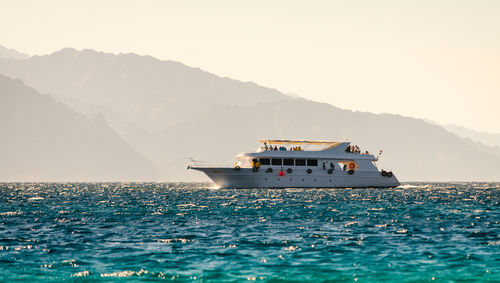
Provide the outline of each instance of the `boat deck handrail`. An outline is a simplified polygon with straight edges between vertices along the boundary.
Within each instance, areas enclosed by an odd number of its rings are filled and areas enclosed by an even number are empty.
[[[228,165],[199,165],[191,164],[187,166],[187,169],[194,168],[192,167],[201,168],[231,168],[234,166]]]

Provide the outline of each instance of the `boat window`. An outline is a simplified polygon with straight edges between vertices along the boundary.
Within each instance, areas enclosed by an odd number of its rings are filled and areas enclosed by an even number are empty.
[[[282,163],[282,159],[277,159],[273,158],[272,161],[272,165],[280,165],[281,167]]]
[[[318,164],[318,160],[314,159],[307,159],[307,166],[317,166]]]
[[[294,164],[294,160],[292,159],[284,159],[283,161],[283,165],[288,166],[293,166]]]
[[[260,161],[261,165],[270,165],[270,159],[268,158],[261,158]]]
[[[295,159],[295,166],[305,166],[306,164],[305,159]]]

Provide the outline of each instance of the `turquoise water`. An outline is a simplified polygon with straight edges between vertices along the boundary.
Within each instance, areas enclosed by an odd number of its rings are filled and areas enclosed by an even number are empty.
[[[500,183],[472,183],[412,184],[393,189],[349,189],[215,190],[204,184],[181,183],[173,184],[40,184],[0,184],[0,280],[51,281],[69,280],[108,281],[124,280],[143,281],[166,280],[189,281],[343,281],[348,282],[401,281],[500,281]]]

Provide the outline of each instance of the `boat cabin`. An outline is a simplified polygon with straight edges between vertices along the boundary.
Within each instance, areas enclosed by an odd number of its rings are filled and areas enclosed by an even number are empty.
[[[375,163],[378,159],[369,153],[363,154],[353,151],[347,151],[346,148],[356,148],[348,142],[315,141],[295,140],[261,140],[261,145],[257,151],[252,153],[242,153],[236,156],[237,162],[233,165],[242,168],[264,167],[267,168],[272,168],[281,170],[289,168],[309,168],[313,169],[318,168],[325,170],[331,169],[336,170],[350,171],[365,170],[370,171],[377,170]]]

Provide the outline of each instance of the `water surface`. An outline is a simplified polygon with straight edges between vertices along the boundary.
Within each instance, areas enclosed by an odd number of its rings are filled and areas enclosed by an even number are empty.
[[[401,281],[500,281],[500,183],[413,183],[394,189],[287,189],[221,190],[211,189],[209,184],[191,183],[115,183],[105,184],[83,183],[5,183],[0,185],[0,280],[5,281],[113,280],[240,281],[252,280],[269,281],[343,281],[348,282]]]

